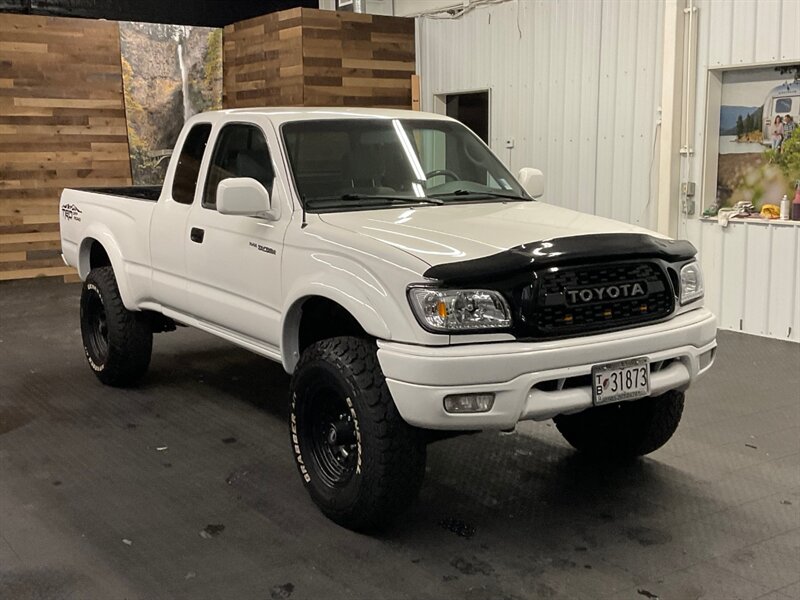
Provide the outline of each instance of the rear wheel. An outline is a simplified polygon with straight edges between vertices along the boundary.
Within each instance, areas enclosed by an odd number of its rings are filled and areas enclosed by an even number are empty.
[[[290,413],[292,442],[299,471],[310,496],[326,516],[341,525],[354,530],[371,530],[391,522],[416,498],[424,476],[426,447],[421,431],[408,425],[399,414],[390,395],[377,359],[375,342],[353,337],[338,337],[312,344],[303,354],[292,379]]]
[[[123,304],[112,268],[102,267],[91,271],[84,282],[80,305],[80,317],[82,338],[86,357],[90,366],[100,381],[108,385],[122,387],[135,384],[146,372],[150,362],[152,347],[152,324],[145,313],[128,311]]]
[[[554,420],[559,431],[570,444],[580,451],[606,457],[626,457],[641,456],[652,452],[663,446],[672,436],[676,430],[681,419],[684,403],[684,392],[670,391],[660,396],[605,406],[594,407],[575,414],[557,416]]]

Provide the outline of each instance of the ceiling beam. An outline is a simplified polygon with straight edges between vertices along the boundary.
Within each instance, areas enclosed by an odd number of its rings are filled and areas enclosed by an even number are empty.
[[[6,12],[37,15],[102,19],[120,21],[133,21],[215,27],[220,27],[249,18],[296,7],[318,8],[320,0],[241,0],[231,1],[209,0],[174,1],[156,0],[0,0],[0,12]]]

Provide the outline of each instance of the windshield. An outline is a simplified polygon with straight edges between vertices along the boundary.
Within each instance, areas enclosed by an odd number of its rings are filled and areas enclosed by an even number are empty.
[[[433,204],[458,202],[531,200],[504,166],[475,135],[458,122],[412,119],[350,119],[289,122],[281,128],[297,190],[307,210],[332,211],[426,203]]]

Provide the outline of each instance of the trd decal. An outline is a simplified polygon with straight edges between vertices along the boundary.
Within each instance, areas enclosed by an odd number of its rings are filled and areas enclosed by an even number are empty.
[[[249,242],[249,246],[258,250],[265,253],[274,255],[276,254],[276,250],[268,246],[256,243],[257,242]]]
[[[61,208],[63,215],[66,220],[80,222],[82,212],[76,205],[72,204],[64,204]]]

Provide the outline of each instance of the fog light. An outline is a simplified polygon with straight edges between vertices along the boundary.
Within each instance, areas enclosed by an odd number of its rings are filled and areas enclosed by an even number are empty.
[[[710,366],[714,359],[715,355],[716,349],[712,349],[700,355],[699,360],[699,369],[703,370]]]
[[[444,398],[444,407],[446,412],[453,413],[475,413],[488,412],[492,408],[495,397],[495,393],[478,393],[474,394],[461,394],[449,395]]]

